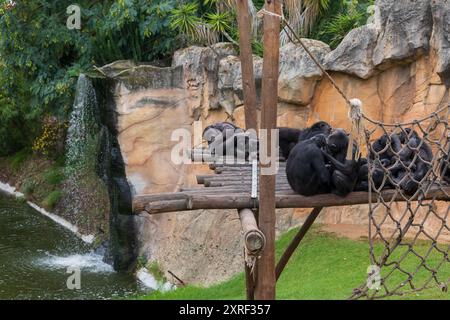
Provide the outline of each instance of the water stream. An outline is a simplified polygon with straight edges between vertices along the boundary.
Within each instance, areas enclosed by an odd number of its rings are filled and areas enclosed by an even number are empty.
[[[148,291],[133,275],[116,273],[110,265],[103,263],[101,255],[93,253],[90,247],[71,232],[35,211],[25,204],[20,203],[14,199],[6,197],[0,193],[0,299],[119,299],[134,296]],[[81,289],[68,290],[67,281],[72,274],[67,272],[69,268],[79,268]]]

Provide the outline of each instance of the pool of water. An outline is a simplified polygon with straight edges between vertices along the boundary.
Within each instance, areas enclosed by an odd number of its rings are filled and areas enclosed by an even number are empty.
[[[146,292],[150,290],[138,282],[134,276],[115,272],[110,265],[104,263],[101,256],[94,253],[90,247],[72,233],[32,209],[28,206],[0,194],[0,299],[118,299],[135,296]],[[81,285],[80,289],[75,288],[77,284]]]

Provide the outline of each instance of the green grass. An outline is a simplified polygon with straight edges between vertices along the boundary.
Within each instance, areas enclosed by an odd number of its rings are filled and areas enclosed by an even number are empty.
[[[345,299],[349,297],[354,289],[360,286],[366,279],[366,271],[370,263],[367,241],[354,241],[322,232],[318,228],[314,228],[305,238],[300,247],[295,253],[286,267],[277,284],[277,299]],[[244,276],[241,272],[229,281],[206,288],[189,286],[166,293],[154,293],[143,298],[156,300],[161,299],[245,299]],[[392,297],[396,299],[449,299],[449,293],[444,293],[436,288],[399,297]],[[276,253],[278,258],[294,236],[297,230],[292,230],[277,240]],[[442,267],[443,279],[450,279],[450,269],[448,263]],[[406,259],[404,267],[413,270],[416,259]],[[392,283],[400,283],[404,276],[394,273]],[[426,242],[419,246],[418,250],[423,251],[430,247]],[[418,278],[419,282],[425,277],[424,273],[419,273]],[[429,260],[437,262],[437,256],[433,256]],[[378,251],[382,247],[377,247]]]
[[[147,267],[147,270],[151,273],[158,282],[162,282],[166,281],[164,274],[161,270],[157,262],[156,261],[151,261]]]

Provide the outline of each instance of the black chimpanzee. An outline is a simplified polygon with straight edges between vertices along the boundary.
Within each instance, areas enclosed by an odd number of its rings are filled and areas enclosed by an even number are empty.
[[[395,174],[394,181],[400,184],[400,187],[404,190],[407,195],[413,195],[419,187],[419,185],[422,181],[431,167],[431,162],[433,158],[432,149],[424,140],[420,138],[416,131],[415,131],[410,128],[407,128],[398,135],[402,146],[397,158],[396,156],[391,163],[392,167],[389,169]],[[411,174],[408,174],[406,168],[410,168]]]
[[[397,154],[401,149],[401,143],[400,136],[395,133],[391,133],[390,135],[384,134],[379,138],[372,144],[372,148],[370,151],[370,158],[373,159],[377,158],[375,154],[378,154],[380,161],[387,159],[391,163],[394,156],[396,152]]]
[[[231,123],[225,122],[217,122],[207,127],[203,132],[203,137],[208,143],[209,148],[213,154],[223,156],[229,155],[242,160],[248,160],[250,153],[256,153],[257,155],[258,149],[257,138],[252,135],[251,133],[247,132]]]
[[[292,189],[299,194],[307,196],[330,192],[330,173],[325,164],[325,157],[322,151],[326,146],[326,136],[323,134],[318,134],[308,139],[300,142],[292,148],[292,149],[287,160],[286,169],[287,179]]]
[[[237,130],[239,129],[238,127],[231,123],[227,122],[217,122],[205,128],[203,132],[203,138],[207,141],[209,145],[215,141],[220,136],[223,140],[224,143],[227,139],[227,135],[232,134]]]
[[[395,133],[388,134],[384,134],[373,143],[369,152],[370,160],[372,164],[372,180],[374,184],[374,187],[378,189],[383,185],[383,189],[391,187],[389,179],[385,179],[385,172],[389,172],[391,168],[391,164],[395,162],[395,155],[399,153],[401,149],[401,143],[399,135]],[[369,186],[368,176],[369,172],[369,165],[368,160],[362,158],[360,161],[360,166],[358,176],[358,180],[355,191],[369,191]]]
[[[450,145],[449,148],[447,152],[444,156],[441,161],[442,162],[441,175],[442,179],[447,183],[450,184]]]
[[[385,172],[384,168],[388,168],[390,164],[390,159],[384,159],[380,160],[376,159],[377,160],[370,160],[373,161],[373,165],[371,175],[372,173],[372,180],[375,188],[379,189],[383,185],[384,175],[385,177]],[[360,158],[360,166],[358,174],[358,181],[354,191],[369,191],[369,182],[368,178],[369,172],[369,164],[367,158]],[[390,186],[387,178],[384,183],[383,189]]]
[[[303,129],[299,129],[283,127],[279,127],[279,141],[280,153],[287,161],[289,154],[296,144],[300,142],[311,138],[316,135],[321,134],[328,136],[330,133],[332,128],[329,124],[323,121],[319,121],[308,128]]]
[[[330,163],[331,167],[331,176],[332,192],[340,196],[345,196],[354,190],[357,182],[360,164],[359,160],[355,160],[356,152],[356,145],[353,146],[352,159],[348,161],[346,158],[349,141],[348,134],[342,129],[335,129],[329,136],[327,140],[327,149],[321,152]]]

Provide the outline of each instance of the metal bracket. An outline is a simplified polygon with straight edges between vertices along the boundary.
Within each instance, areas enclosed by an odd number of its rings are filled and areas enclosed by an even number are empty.
[[[253,159],[252,162],[252,178],[251,197],[252,199],[256,199],[258,195],[258,163],[257,159]]]

